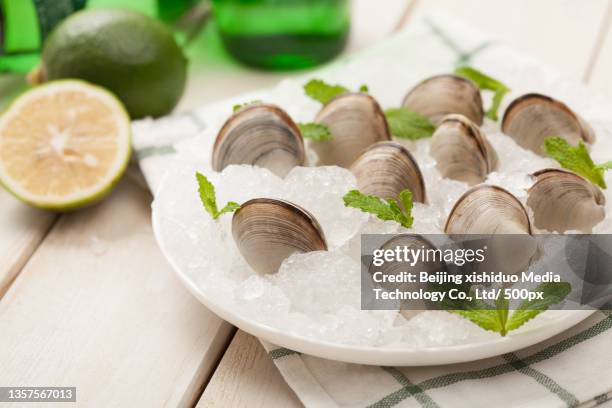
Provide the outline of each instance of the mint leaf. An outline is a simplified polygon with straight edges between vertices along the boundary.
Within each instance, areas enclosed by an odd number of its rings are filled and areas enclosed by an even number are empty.
[[[604,170],[608,170],[612,169],[612,161],[608,161],[608,162],[603,163],[597,166],[600,168]]]
[[[233,106],[233,110],[234,114],[236,112],[242,108],[251,105],[260,104],[263,102],[260,100],[254,100],[252,101],[240,104],[236,104]]]
[[[490,107],[485,114],[488,118],[494,121],[498,121],[498,114],[499,108],[504,97],[511,89],[502,89],[495,92],[492,99],[492,103]]]
[[[407,190],[403,190],[399,195],[400,202],[401,202],[404,208],[404,212],[407,220],[407,222],[410,226],[409,229],[412,225],[414,220],[412,216],[413,202],[412,195],[411,191]]]
[[[303,86],[306,94],[313,99],[318,101],[323,104],[325,104],[335,97],[341,94],[347,93],[350,91],[343,86],[339,85],[332,85],[328,84],[321,80],[317,79],[313,79]]]
[[[216,220],[218,212],[216,201],[216,195],[214,186],[210,182],[202,173],[196,172],[196,178],[198,183],[199,189],[199,193],[201,201],[206,211]]]
[[[460,305],[461,309],[450,310],[451,312],[459,315],[471,321],[475,324],[486,330],[496,332],[505,335],[505,320],[503,317],[505,311],[500,311],[496,308],[480,299],[476,299],[473,289],[470,294],[472,299],[453,304],[456,307]],[[498,305],[504,307],[504,304]],[[505,313],[507,317],[507,308]]]
[[[413,218],[411,215],[412,203],[412,194],[409,190],[405,190],[400,193],[400,199],[404,206],[404,210],[401,209],[397,201],[393,199],[385,200],[373,195],[366,195],[357,190],[352,190],[344,195],[343,199],[345,206],[359,209],[364,212],[372,214],[383,220],[388,220],[397,222],[407,228],[412,228]]]
[[[553,282],[540,284],[534,291],[543,293],[543,299],[536,299],[531,301],[527,300],[523,301],[511,316],[506,325],[508,332],[518,328],[542,312],[548,309],[551,305],[562,302],[571,290],[571,285],[566,282]]]
[[[560,137],[546,137],[544,143],[544,149],[549,156],[558,162],[561,166],[582,176],[588,180],[604,189],[607,188],[604,177],[604,172],[612,167],[609,162],[603,164],[599,166],[594,163],[589,154],[585,144],[582,141],[575,147],[571,145],[564,139]]]
[[[198,189],[201,201],[205,209],[211,216],[215,220],[219,218],[219,216],[225,213],[232,212],[240,208],[240,205],[234,202],[228,202],[221,211],[218,210],[214,185],[202,174],[200,172],[196,172],[196,178],[198,185]]]
[[[500,333],[504,330],[503,325],[500,320],[496,310],[492,309],[477,309],[473,310],[453,310],[452,312],[461,316],[471,321],[482,328],[486,330],[495,332]]]
[[[499,322],[501,328],[500,332],[501,336],[505,336],[509,330],[508,330],[507,326],[509,311],[509,301],[501,291],[495,302],[495,307],[497,318]]]
[[[298,123],[298,126],[304,138],[319,141],[327,141],[332,139],[332,135],[330,129],[326,125],[317,123]]]
[[[338,84],[329,84],[319,79],[313,79],[304,85],[304,90],[307,96],[323,104],[327,103],[336,96],[351,92],[348,88]],[[370,90],[366,84],[360,86],[358,92],[366,93]]]
[[[495,302],[495,307],[481,300],[475,299],[461,303],[462,310],[451,310],[451,312],[460,315],[476,324],[486,330],[497,332],[502,336],[506,336],[507,333],[518,328],[551,306],[564,300],[571,290],[571,284],[564,282],[558,282],[554,283],[543,283],[536,288],[531,292],[541,292],[543,299],[527,300],[523,301],[511,315],[509,312],[509,301],[501,291]]]
[[[486,90],[493,91],[494,93],[491,106],[485,115],[496,122],[498,119],[498,111],[504,96],[511,90],[501,82],[469,66],[464,66],[456,69],[455,74],[463,77],[472,81],[482,90]]]
[[[240,204],[236,203],[237,202],[230,201],[218,212],[218,216],[222,215],[222,214],[234,212],[240,208]]]
[[[431,137],[435,130],[435,126],[428,118],[408,109],[404,107],[394,108],[385,110],[385,115],[391,131],[392,135],[399,138],[414,140]]]

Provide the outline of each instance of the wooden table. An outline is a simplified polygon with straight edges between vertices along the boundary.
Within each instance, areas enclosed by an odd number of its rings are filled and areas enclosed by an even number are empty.
[[[99,407],[214,406],[247,406],[252,407],[299,406],[299,401],[285,383],[255,338],[234,328],[207,310],[183,288],[163,258],[153,238],[150,222],[150,194],[127,176],[112,195],[99,205],[74,213],[59,215],[28,208],[0,190],[0,386],[77,386],[78,405]],[[612,0],[523,0],[503,1],[481,0],[386,0],[382,2],[355,0],[353,36],[347,52],[353,52],[379,41],[392,31],[403,17],[407,25],[416,13],[438,7],[455,15],[554,66],[572,79],[584,82],[595,91],[612,95]],[[202,49],[216,49],[215,53],[190,50],[196,56],[191,66],[189,89],[178,109],[185,110],[210,101],[275,84],[283,75],[250,71],[230,63],[209,32],[197,43],[209,41]],[[0,84],[0,91],[14,88],[15,78],[4,79]]]

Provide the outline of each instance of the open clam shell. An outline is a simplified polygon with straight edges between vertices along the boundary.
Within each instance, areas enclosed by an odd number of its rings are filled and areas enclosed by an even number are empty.
[[[486,184],[480,184],[472,188],[462,195],[455,204],[448,217],[445,227],[445,232],[451,234],[531,234],[531,223],[527,212],[522,204],[516,197],[506,190],[500,187]]]
[[[445,232],[449,234],[478,234],[480,238],[487,238],[486,245],[486,253],[484,261],[473,267],[476,272],[502,271],[508,274],[515,274],[526,269],[540,254],[537,240],[532,235],[532,229],[528,213],[520,201],[508,191],[500,187],[485,184],[481,184],[470,189],[457,201],[446,222]],[[498,235],[495,239],[490,235]],[[470,246],[469,240],[465,242]]]
[[[593,227],[605,218],[605,197],[600,189],[582,177],[570,171],[550,168],[552,169],[544,169],[534,173],[535,182],[529,190],[528,194],[527,205],[533,212],[534,226],[539,229],[563,233],[570,230],[575,230],[590,233]]]
[[[338,96],[327,103],[316,116],[315,122],[326,125],[331,131],[332,139],[327,141],[311,141],[310,146],[316,153],[319,159],[319,165],[336,165],[348,168],[351,164],[363,150],[372,144],[380,141],[391,140],[389,129],[384,113],[377,102],[372,96],[361,93],[352,93]]]
[[[498,155],[478,126],[463,115],[453,114],[444,117],[433,135],[430,147],[430,154],[435,158],[437,167],[443,177],[465,182],[471,185],[482,183],[490,172],[494,171],[498,166]]]
[[[397,142],[385,141],[370,145],[353,163],[350,168],[356,178],[359,190],[365,194],[375,195],[382,198],[399,200],[399,193],[405,189],[412,191],[413,201],[425,203],[426,196],[424,179],[417,163],[408,150]]]
[[[283,261],[294,253],[302,253],[328,249],[323,231],[316,219],[306,210],[288,201],[265,198],[256,198],[246,202],[234,213],[232,221],[232,234],[239,250],[246,261],[259,274],[276,273]]]
[[[230,117],[225,123],[219,132],[215,141],[212,156],[212,166],[215,171],[222,171],[227,165],[238,164],[247,164],[266,168],[283,178],[293,167],[303,165],[305,161],[305,150],[302,136],[298,127],[285,111],[275,105],[265,104],[258,104],[244,107]]]
[[[552,136],[564,137],[571,145],[576,145],[581,141],[592,144],[595,140],[595,134],[590,125],[563,103],[545,95],[531,93],[519,97],[512,102],[505,111],[502,123],[502,131],[513,138],[521,147],[531,150],[540,155],[545,155],[543,148],[545,138]]]
[[[422,272],[434,273],[446,270],[446,266],[443,261],[437,262],[423,262],[420,258],[417,262],[394,260],[396,261],[386,262],[380,266],[376,266],[373,259],[368,266],[368,271],[372,277],[376,273],[380,273],[384,276],[399,275],[406,272],[414,273],[418,275]],[[431,242],[421,235],[417,234],[401,234],[393,237],[384,243],[379,249],[395,251],[399,247],[401,251],[404,248],[424,251],[437,249]],[[407,320],[424,311],[436,308],[431,303],[424,301],[410,301],[410,303],[403,303],[400,312]],[[427,284],[419,281],[413,283],[395,283],[387,282],[379,284],[387,290],[416,291],[420,289],[427,290],[428,288]]]
[[[484,115],[483,105],[480,90],[472,81],[456,75],[447,74],[432,77],[425,80],[414,87],[405,97],[401,105],[427,117],[436,125],[440,123],[443,117],[450,114],[462,114],[468,118],[479,126],[483,123]]]

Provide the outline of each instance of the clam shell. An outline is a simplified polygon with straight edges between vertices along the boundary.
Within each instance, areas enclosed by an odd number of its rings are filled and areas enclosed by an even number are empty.
[[[299,128],[284,110],[274,105],[266,104],[258,104],[244,107],[230,117],[225,123],[218,134],[213,148],[212,159],[212,166],[215,171],[222,171],[227,165],[238,164],[247,164],[266,168],[283,178],[293,167],[303,165],[305,161],[305,153],[303,140]]]
[[[415,265],[405,262],[386,262],[379,267],[375,266],[372,259],[367,269],[371,275],[377,272],[382,272],[384,276],[397,275],[403,272],[408,272],[419,273],[422,271],[427,271],[433,273],[446,270],[446,265],[442,262],[437,263],[433,262],[424,263],[419,260]],[[404,247],[416,249],[436,249],[434,245],[422,235],[416,234],[401,234],[393,237],[384,243],[379,249],[386,250],[394,250],[398,247]],[[401,308],[400,312],[407,320],[422,312],[432,308],[431,303],[424,301],[410,301],[411,308]],[[380,285],[388,290],[398,289],[402,291],[416,291],[420,288],[427,289],[427,284],[419,282],[411,283],[391,283],[387,282]]]
[[[506,110],[502,122],[502,131],[513,138],[523,148],[531,150],[540,155],[545,155],[543,145],[545,137],[556,136],[564,138],[572,145],[576,145],[581,141],[592,144],[595,140],[595,135],[593,129],[564,103],[547,96],[535,93],[531,93],[519,97],[510,104]]]
[[[519,200],[509,192],[501,187],[484,184],[480,184],[470,189],[457,201],[446,222],[445,232],[449,234],[478,234],[481,239],[491,235],[501,235],[494,239],[489,237],[484,261],[474,266],[474,271],[479,273],[500,270],[508,274],[515,274],[527,269],[532,262],[539,257],[540,251],[537,240],[531,235],[532,231],[530,220],[527,211]]]
[[[524,233],[531,234],[531,225],[528,214],[520,201],[508,191],[500,187],[486,184],[480,184],[470,189],[459,198],[450,213],[445,226],[445,232],[449,234],[515,234]]]
[[[426,196],[424,179],[417,163],[408,150],[398,142],[384,141],[371,145],[357,158],[350,168],[357,180],[359,190],[365,194],[375,195],[382,198],[399,200],[399,193],[407,189],[412,192],[413,201],[425,203]]]
[[[260,274],[275,273],[285,259],[294,253],[302,253],[328,249],[323,231],[316,219],[306,210],[288,201],[265,198],[256,198],[246,202],[234,213],[232,221],[232,235],[242,256],[253,269]]]
[[[310,146],[316,153],[319,159],[319,165],[336,165],[348,168],[361,152],[370,145],[377,142],[391,139],[385,115],[377,102],[372,96],[360,93],[338,95],[325,105],[316,116],[315,122],[326,125],[331,131],[332,139],[327,141],[311,141]]]
[[[533,212],[534,226],[539,229],[558,232],[562,233],[569,230],[578,230],[589,234],[593,227],[605,218],[605,197],[599,188],[580,176],[572,172],[559,169],[545,169],[534,173],[535,182],[529,190],[528,194],[527,205]]]
[[[438,125],[445,116],[451,114],[462,114],[468,118],[479,126],[483,123],[484,115],[483,105],[480,90],[472,81],[456,75],[447,74],[435,76],[427,79],[415,86],[405,97],[401,105],[429,118],[434,124]]]
[[[454,114],[444,117],[434,134],[430,146],[430,154],[435,158],[437,167],[443,177],[465,182],[471,185],[482,183],[490,172],[494,171],[498,166],[498,155],[478,126],[463,115]]]

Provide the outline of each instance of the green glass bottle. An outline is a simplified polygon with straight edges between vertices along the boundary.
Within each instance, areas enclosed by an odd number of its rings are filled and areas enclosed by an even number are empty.
[[[347,41],[350,25],[349,0],[213,0],[213,7],[215,22],[226,49],[238,60],[248,65],[266,69],[297,69],[310,67],[330,59],[341,52]]]
[[[37,65],[39,58],[39,51],[48,33],[65,17],[85,7],[90,8],[101,8],[118,7],[132,9],[156,17],[164,22],[171,23],[196,4],[198,0],[50,0],[0,0],[0,72],[28,72]]]

